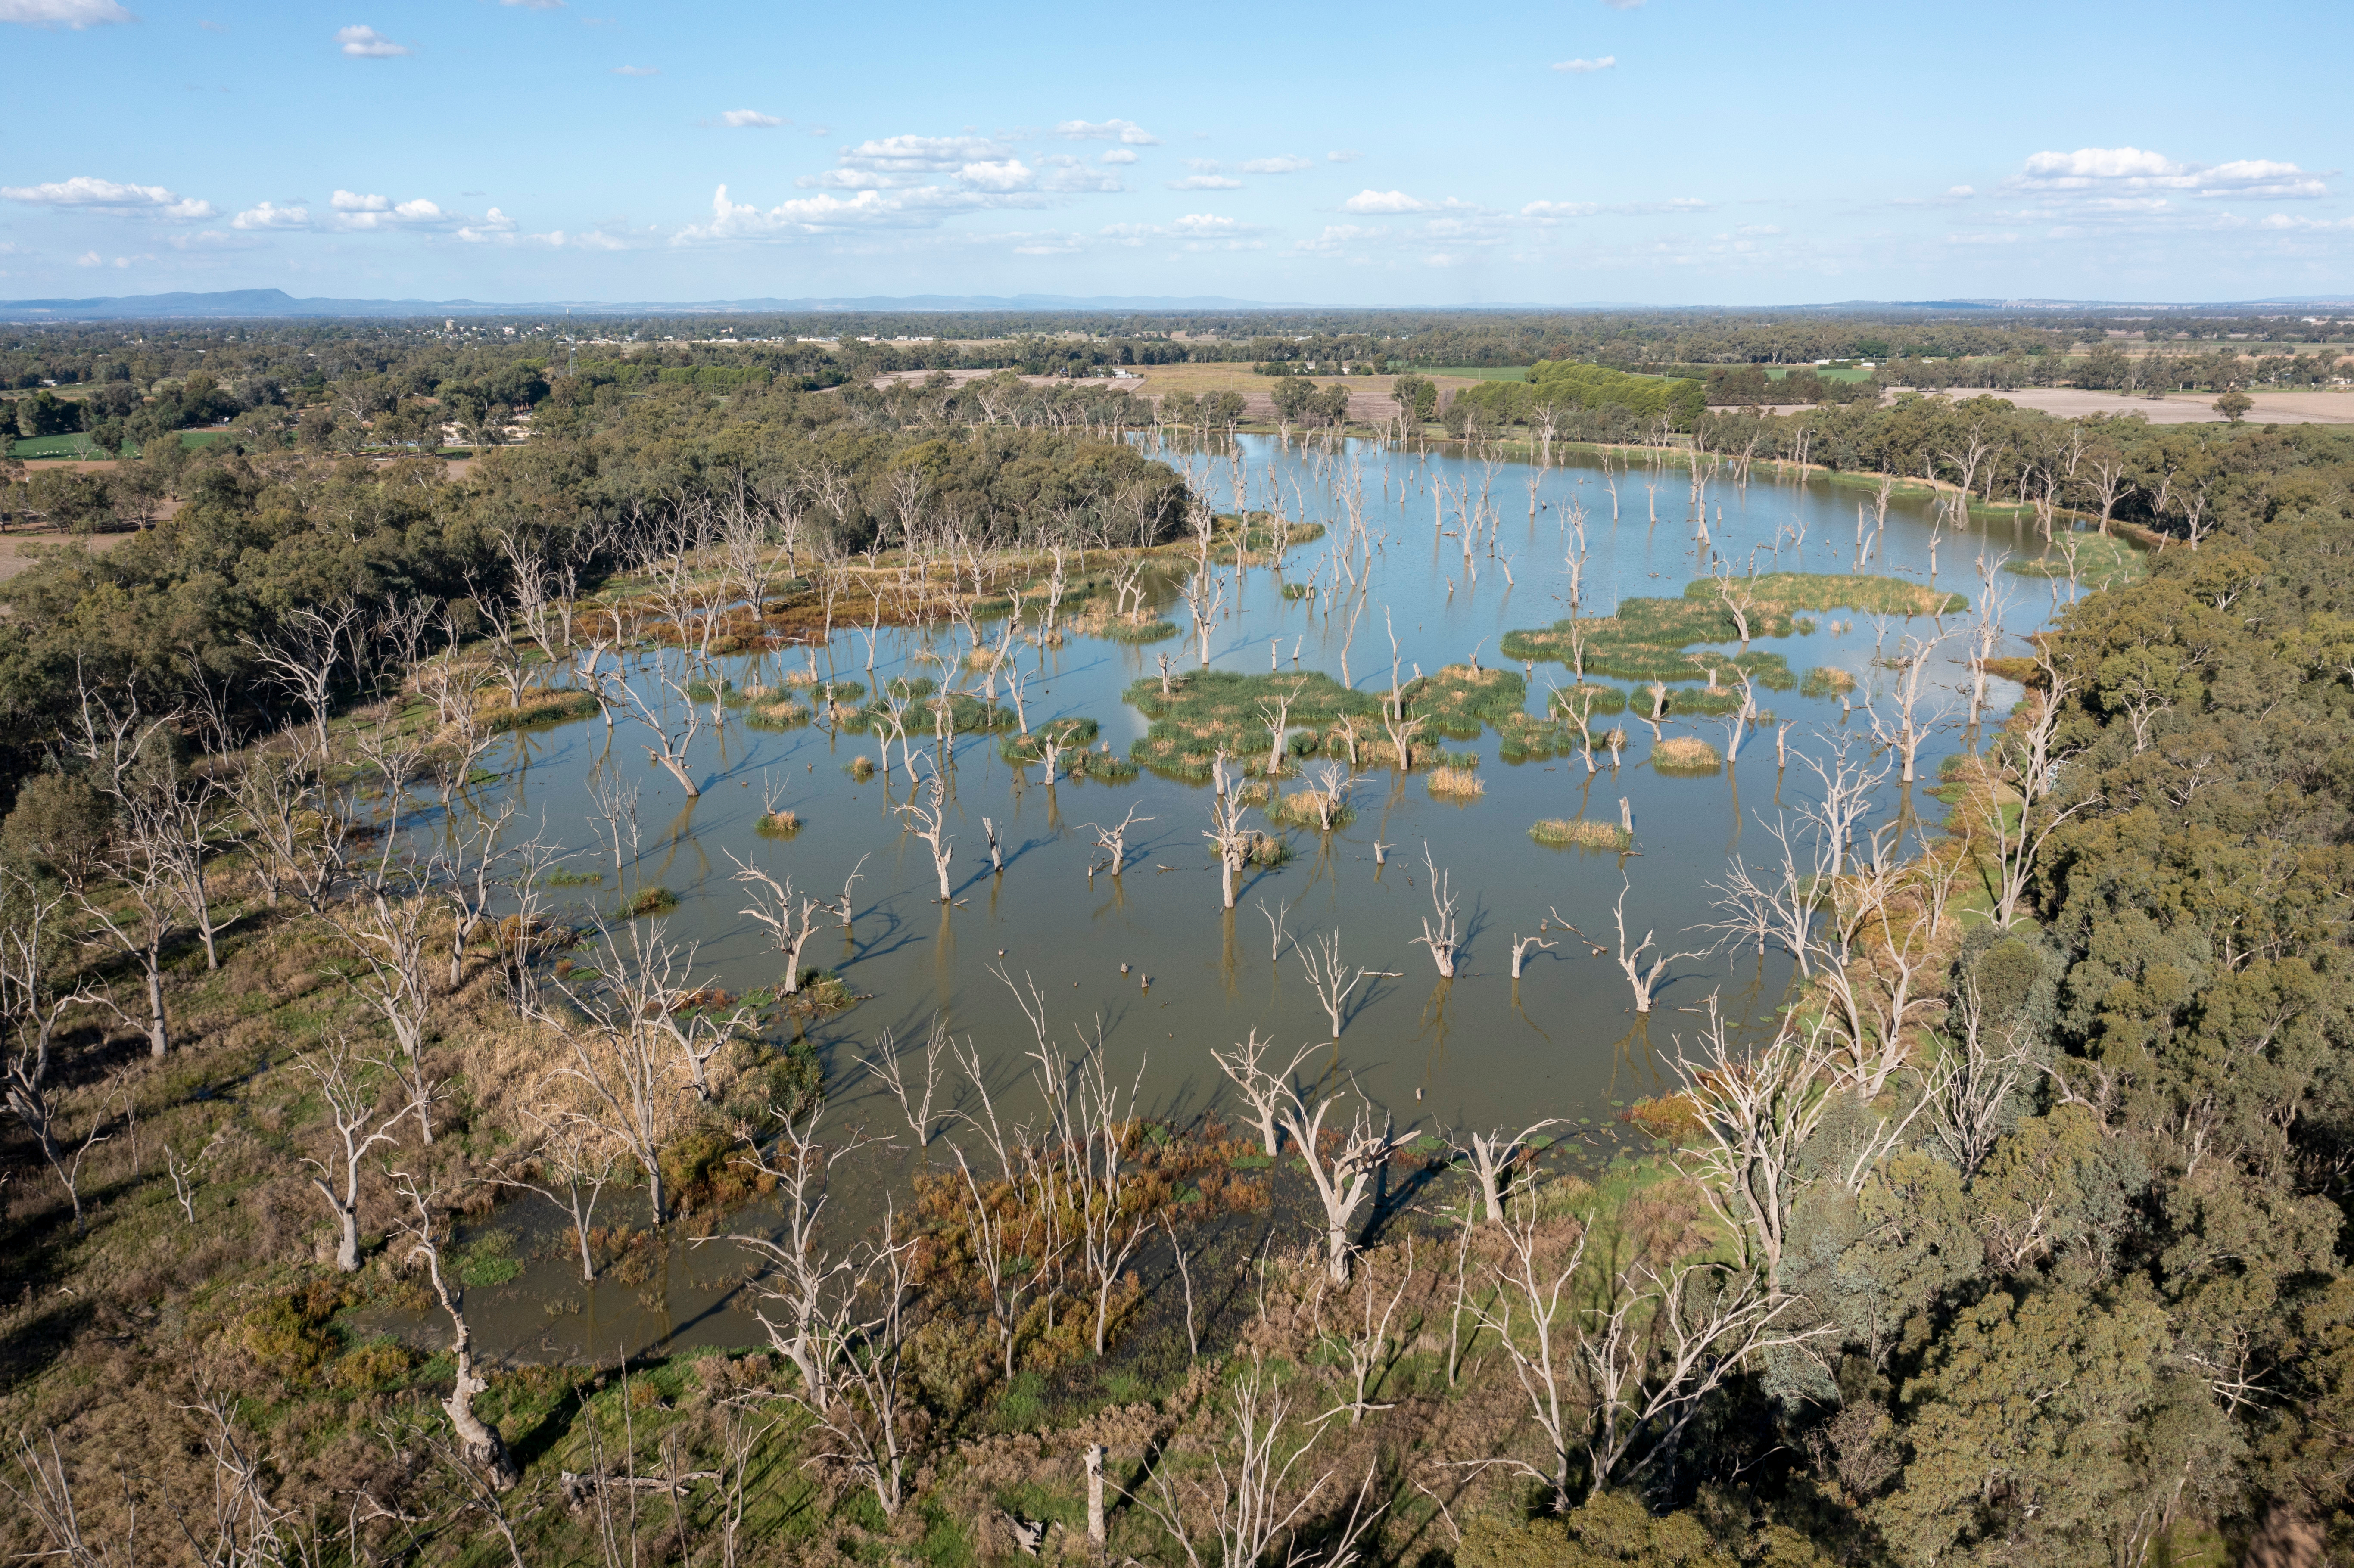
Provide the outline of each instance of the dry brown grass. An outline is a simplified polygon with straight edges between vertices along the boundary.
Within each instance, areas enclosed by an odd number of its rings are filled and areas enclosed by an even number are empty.
[[[1537,842],[1554,845],[1623,852],[1632,847],[1632,837],[1625,829],[1617,824],[1579,820],[1550,819],[1541,821],[1532,826],[1530,833]]]
[[[1429,776],[1427,788],[1432,795],[1461,800],[1476,799],[1485,794],[1484,781],[1474,769],[1442,767],[1434,770]]]
[[[1662,739],[1657,743],[1651,755],[1651,763],[1656,771],[1695,774],[1712,774],[1722,769],[1723,755],[1713,744],[1695,737],[1678,736]]]

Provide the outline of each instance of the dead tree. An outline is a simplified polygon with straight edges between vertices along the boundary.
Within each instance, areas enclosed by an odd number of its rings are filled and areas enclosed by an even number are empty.
[[[1691,952],[1661,952],[1645,967],[1642,956],[1652,947],[1656,933],[1648,929],[1641,941],[1630,944],[1623,911],[1624,900],[1632,883],[1622,875],[1622,891],[1614,907],[1617,934],[1616,957],[1631,987],[1637,1013],[1647,1014],[1650,1012],[1660,976],[1668,966],[1678,959],[1701,956]]]
[[[1833,1028],[1844,1038],[1848,1056],[1840,1075],[1869,1098],[1875,1098],[1908,1057],[1910,1030],[1921,1014],[1943,1004],[1935,993],[1944,960],[1947,915],[1960,867],[1938,856],[1907,863],[1895,858],[1893,824],[1876,837],[1872,863],[1832,888],[1824,932],[1825,950],[1819,968]]]
[[[425,1056],[431,997],[428,967],[427,897],[414,887],[396,894],[380,885],[367,896],[334,909],[331,922],[360,964],[345,971],[345,981],[388,1027],[400,1052],[402,1076],[425,1144],[433,1143],[430,1106],[440,1088],[429,1075]]]
[[[1281,1069],[1267,1068],[1268,1044],[1258,1042],[1255,1029],[1228,1054],[1212,1050],[1212,1060],[1231,1081],[1248,1106],[1266,1156],[1272,1160],[1279,1150],[1279,1123],[1287,1084],[1298,1067],[1314,1047],[1303,1044]]]
[[[1302,1466],[1325,1428],[1310,1423],[1304,1437],[1289,1424],[1290,1403],[1254,1351],[1249,1368],[1235,1380],[1230,1397],[1235,1428],[1231,1443],[1207,1469],[1194,1468],[1173,1479],[1171,1465],[1152,1466],[1154,1495],[1125,1494],[1156,1518],[1183,1549],[1189,1568],[1248,1568],[1276,1559],[1291,1568],[1346,1568],[1357,1560],[1363,1533],[1383,1510],[1367,1505],[1373,1478],[1370,1467],[1339,1535],[1313,1547],[1290,1535],[1339,1473],[1329,1467],[1310,1480]],[[1278,1558],[1275,1548],[1288,1541]]]
[[[1484,1204],[1486,1219],[1492,1224],[1500,1224],[1505,1220],[1504,1200],[1513,1170],[1524,1154],[1533,1150],[1532,1140],[1547,1127],[1561,1124],[1561,1118],[1548,1118],[1533,1124],[1514,1134],[1472,1132],[1466,1142],[1455,1144],[1457,1150],[1468,1157]]]
[[[577,984],[567,976],[556,986],[580,1015],[578,1021],[562,1020],[539,1006],[533,1016],[561,1035],[574,1058],[557,1073],[582,1086],[594,1107],[588,1118],[628,1150],[648,1181],[652,1219],[658,1226],[668,1220],[660,1155],[675,1121],[678,1090],[673,1051],[645,1012],[648,1002],[642,987],[629,982],[631,972],[642,969],[641,934],[631,927],[630,950],[599,921],[602,952],[590,975],[622,977]]]
[[[1865,705],[1874,737],[1882,746],[1893,749],[1901,760],[1901,781],[1908,787],[1915,782],[1918,750],[1935,727],[1934,716],[1925,721],[1921,706],[1922,686],[1931,657],[1945,639],[1943,633],[1928,639],[1904,638],[1898,659],[1899,675],[1893,697],[1893,712],[1883,718],[1868,692]]]
[[[584,1284],[594,1284],[598,1276],[591,1241],[594,1213],[603,1192],[619,1175],[620,1157],[591,1123],[569,1117],[547,1117],[527,1107],[523,1113],[535,1137],[528,1151],[499,1167],[492,1179],[499,1184],[538,1194],[564,1212],[574,1229]]]
[[[1744,1264],[1760,1272],[1769,1290],[1777,1290],[1791,1218],[1804,1179],[1800,1155],[1832,1105],[1826,1078],[1833,1058],[1829,1033],[1819,1022],[1810,1028],[1787,1023],[1763,1046],[1744,1054],[1730,1042],[1727,1025],[1712,994],[1697,1053],[1687,1054],[1680,1042],[1672,1063],[1693,1110],[1699,1136],[1682,1156],[1704,1199],[1740,1244]]]
[[[854,1331],[852,1319],[859,1280],[859,1264],[826,1252],[818,1240],[818,1222],[828,1201],[827,1178],[834,1162],[862,1145],[855,1138],[830,1154],[814,1137],[824,1107],[815,1098],[802,1107],[771,1108],[770,1122],[776,1134],[767,1153],[755,1150],[749,1158],[776,1183],[785,1227],[781,1235],[736,1234],[727,1238],[768,1262],[760,1291],[762,1306],[754,1309],[775,1351],[794,1366],[801,1383],[797,1402],[811,1412],[831,1409],[834,1402],[834,1373],[846,1342]]]
[[[663,692],[659,708],[626,680],[617,681],[616,689],[636,720],[652,734],[656,743],[644,746],[649,760],[671,773],[691,799],[702,793],[687,766],[689,749],[701,728],[702,715],[699,705],[688,692],[685,679],[673,675],[664,659],[658,653],[651,667]],[[673,718],[673,711],[684,715],[684,720]]]
[[[327,720],[331,709],[335,669],[342,657],[347,638],[358,622],[360,610],[347,599],[323,609],[303,607],[281,618],[275,638],[266,642],[248,637],[241,640],[273,682],[310,709],[319,754],[324,757],[329,749]]]
[[[1237,791],[1221,791],[1212,800],[1213,829],[1204,831],[1203,836],[1210,841],[1220,863],[1223,907],[1231,911],[1235,906],[1238,876],[1246,861],[1251,835],[1242,826],[1243,807]]]
[[[233,791],[240,830],[267,902],[275,908],[283,889],[290,887],[313,914],[321,911],[345,867],[348,820],[324,795],[318,779],[323,760],[296,736],[292,745],[255,748],[238,773]]]
[[[1329,1272],[1333,1284],[1347,1285],[1354,1249],[1350,1232],[1357,1213],[1371,1194],[1372,1179],[1399,1142],[1389,1135],[1390,1120],[1385,1113],[1379,1131],[1374,1128],[1372,1105],[1362,1099],[1346,1131],[1336,1128],[1336,1144],[1328,1151],[1320,1141],[1325,1118],[1341,1097],[1341,1092],[1315,1092],[1313,1110],[1287,1075],[1279,1085],[1282,1099],[1278,1118],[1304,1162],[1324,1213]]]
[[[1976,797],[1976,823],[1992,853],[1994,923],[2007,928],[2016,923],[2043,844],[2070,817],[2098,803],[2099,796],[2089,797],[2055,810],[2062,771],[2076,752],[2056,745],[2061,711],[2072,692],[2072,680],[2047,657],[2042,661],[2045,679],[2042,691],[2030,694],[2023,721],[1996,741],[1986,759],[1986,777]],[[2006,793],[2015,800],[2019,810],[2013,819]]]
[[[0,867],[0,1031],[5,1031],[6,1102],[10,1111],[32,1137],[74,1208],[78,1232],[81,1224],[78,1161],[69,1161],[58,1139],[57,1109],[51,1095],[52,1056],[58,1032],[70,1008],[99,1002],[101,994],[87,986],[63,991],[51,981],[65,936],[62,928],[67,896],[20,873]]]
[[[747,885],[752,903],[738,913],[750,916],[768,932],[772,945],[784,962],[779,989],[783,995],[797,993],[801,981],[802,952],[815,931],[820,912],[832,913],[832,902],[796,892],[790,875],[781,881],[728,853],[737,869],[733,879]]]
[[[1353,1396],[1334,1410],[1347,1409],[1352,1427],[1368,1413],[1394,1407],[1390,1404],[1373,1404],[1369,1397],[1393,1353],[1392,1322],[1415,1274],[1414,1240],[1409,1234],[1404,1252],[1404,1266],[1395,1287],[1376,1320],[1373,1311],[1378,1294],[1370,1274],[1359,1283],[1363,1324],[1342,1330],[1320,1330],[1320,1296],[1319,1342],[1331,1347],[1337,1360],[1345,1363]]]
[[[313,1170],[311,1181],[336,1216],[340,1231],[334,1266],[346,1274],[359,1271],[357,1209],[363,1160],[376,1144],[395,1142],[393,1128],[408,1114],[408,1106],[400,1105],[380,1121],[376,1118],[382,1097],[365,1090],[355,1076],[347,1044],[339,1039],[325,1056],[302,1055],[298,1059],[318,1085],[336,1139],[324,1160],[305,1156],[301,1162]]]
[[[945,783],[937,771],[922,788],[919,798],[895,807],[895,811],[911,825],[911,832],[929,847],[939,887],[938,902],[946,906],[954,900],[949,877],[949,868],[953,853],[951,842],[946,834]]]
[[[441,1405],[451,1421],[463,1461],[484,1473],[497,1489],[505,1490],[520,1480],[521,1473],[495,1427],[482,1421],[472,1408],[473,1401],[490,1386],[473,1364],[470,1328],[462,1311],[462,1292],[452,1294],[440,1271],[438,1247],[432,1238],[432,1220],[428,1198],[405,1173],[396,1173],[401,1194],[408,1200],[415,1214],[409,1225],[408,1261],[423,1260],[433,1291],[452,1324],[453,1339],[451,1353],[454,1367],[452,1391]]]
[[[1132,806],[1121,821],[1108,828],[1092,822],[1081,824],[1094,832],[1098,848],[1107,853],[1108,860],[1104,866],[1098,867],[1091,861],[1088,874],[1090,877],[1099,869],[1107,870],[1115,877],[1121,874],[1125,861],[1125,839],[1129,827],[1140,821],[1149,822],[1157,819],[1150,817],[1138,818],[1136,807]]]
[[[1436,867],[1426,841],[1425,851],[1428,886],[1434,906],[1434,914],[1421,917],[1424,935],[1410,944],[1428,947],[1442,980],[1454,979],[1459,942],[1455,897],[1451,893],[1447,874]]]

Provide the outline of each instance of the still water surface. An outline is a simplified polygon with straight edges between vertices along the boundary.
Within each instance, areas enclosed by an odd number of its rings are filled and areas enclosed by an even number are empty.
[[[1772,856],[1763,826],[1804,807],[1815,779],[1795,758],[1845,736],[1868,747],[1862,695],[1893,683],[1873,656],[1933,628],[1830,610],[1810,633],[1758,641],[1798,672],[1830,665],[1856,676],[1855,709],[1793,691],[1759,694],[1789,730],[1792,765],[1778,768],[1770,728],[1755,731],[1732,770],[1702,779],[1652,771],[1649,728],[1629,716],[1623,764],[1589,778],[1580,757],[1504,764],[1494,734],[1446,746],[1481,753],[1485,796],[1461,805],[1431,797],[1424,776],[1370,770],[1352,800],[1355,820],[1326,838],[1293,832],[1294,859],[1246,875],[1236,911],[1224,912],[1206,841],[1211,789],[1144,773],[1132,784],[1043,783],[1005,763],[990,736],[956,742],[950,809],[957,906],[939,906],[929,851],[894,815],[909,777],[854,779],[849,764],[876,752],[872,736],[726,727],[696,743],[697,800],[647,760],[631,728],[588,721],[517,737],[500,767],[528,822],[580,851],[574,866],[612,873],[591,821],[591,779],[617,768],[640,789],[644,855],[629,880],[676,893],[668,935],[697,943],[701,978],[739,993],[774,985],[777,962],[731,874],[730,853],[828,896],[859,868],[853,932],[822,931],[803,960],[832,969],[868,1000],[813,1031],[826,1067],[830,1126],[909,1136],[897,1107],[858,1063],[885,1033],[918,1048],[936,1013],[976,1044],[1019,1118],[1032,1034],[994,969],[1037,983],[1071,1052],[1099,1030],[1118,1077],[1140,1076],[1147,1112],[1177,1127],[1224,1104],[1209,1054],[1256,1028],[1286,1047],[1331,1033],[1290,945],[1338,929],[1350,963],[1396,973],[1361,985],[1329,1065],[1408,1127],[1516,1128],[1545,1116],[1585,1124],[1585,1148],[1607,1150],[1616,1110],[1662,1087],[1662,1054],[1712,992],[1739,1019],[1769,1016],[1789,980],[1787,959],[1752,949],[1677,959],[1649,1019],[1638,1017],[1618,967],[1570,937],[1509,979],[1511,944],[1554,912],[1606,944],[1623,884],[1630,935],[1655,930],[1660,951],[1710,948],[1715,883],[1734,855]],[[1343,482],[1360,484],[1373,557],[1347,672],[1361,691],[1386,687],[1391,654],[1384,611],[1409,674],[1479,656],[1493,667],[1503,633],[1568,615],[1570,515],[1585,508],[1584,613],[1606,614],[1618,597],[1674,596],[1708,569],[1682,471],[1618,473],[1616,524],[1607,475],[1575,461],[1543,471],[1352,442],[1336,455],[1242,437],[1237,453],[1167,452],[1224,511],[1243,499],[1329,525],[1283,564],[1235,573],[1210,646],[1216,669],[1341,672],[1346,601],[1285,599],[1284,584],[1331,580]],[[493,1219],[532,1260],[511,1284],[472,1293],[477,1332],[501,1353],[543,1359],[762,1340],[732,1246],[680,1247],[665,1281],[582,1288],[547,1205],[526,1196]],[[1978,563],[2041,547],[2023,524],[1939,522],[1923,498],[1893,503],[1867,570],[1930,581],[1969,597],[1932,675],[1945,722],[1924,748],[1913,814],[1933,823],[1937,761],[1967,746],[1964,630],[1985,596]],[[1712,482],[1705,503],[1713,550],[1735,570],[1849,572],[1856,560],[1858,488],[1775,481],[1761,468],[1746,487]],[[1120,694],[1163,654],[1193,669],[1191,637],[1141,648],[1081,637],[1021,654],[1039,673],[1026,694],[1030,720],[1083,715],[1119,753],[1147,727]],[[864,634],[838,634],[816,657],[848,681],[943,673],[917,651],[959,652],[945,628],[881,631],[870,676]],[[1424,845],[1458,893],[1466,944],[1451,983],[1413,941],[1431,907]],[[833,1191],[835,1224],[869,1224],[915,1154],[865,1154]],[[1637,853],[1548,849],[1527,835],[1540,818],[1620,819],[1622,797],[1636,828]],[[2006,654],[2049,620],[2069,587],[1996,570]],[[1088,874],[1102,855],[1085,823],[1116,821],[1136,806],[1124,875]],[[1467,573],[1455,498],[1467,489],[1501,516]],[[757,834],[766,785],[805,825],[788,842]],[[798,653],[726,665],[737,685],[775,682]],[[1670,718],[1664,731],[1725,743],[1723,720]],[[1186,627],[1179,575],[1159,578],[1156,609]],[[991,874],[982,817],[996,820],[1006,866]],[[1907,809],[1892,776],[1880,820]],[[2005,713],[2018,694],[1997,684],[1989,712]],[[1548,669],[1538,668],[1528,700],[1543,704]],[[730,1224],[765,1226],[760,1204]],[[625,1192],[599,1218],[630,1216]],[[1282,916],[1280,954],[1266,911]]]

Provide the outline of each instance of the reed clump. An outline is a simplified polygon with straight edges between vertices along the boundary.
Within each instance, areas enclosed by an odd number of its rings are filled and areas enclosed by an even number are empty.
[[[1714,774],[1723,768],[1723,755],[1712,743],[1695,737],[1676,736],[1660,740],[1654,747],[1651,758],[1653,768],[1659,772],[1700,775]]]
[[[1466,768],[1441,766],[1429,775],[1428,790],[1434,796],[1461,800],[1477,799],[1485,793],[1485,782],[1475,771]]]
[[[1623,853],[1632,848],[1632,834],[1619,825],[1582,820],[1549,819],[1541,821],[1531,826],[1530,834],[1537,842],[1562,847],[1572,847]]]

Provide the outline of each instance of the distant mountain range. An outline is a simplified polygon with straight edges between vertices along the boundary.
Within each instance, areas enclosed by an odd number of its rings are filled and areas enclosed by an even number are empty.
[[[2354,309],[2354,301],[2338,297],[2280,298],[2227,302],[2150,302],[2012,298],[1914,301],[1854,301],[1781,307],[1699,307],[1594,302],[1565,304],[1530,302],[1465,306],[1339,306],[1253,301],[1217,296],[943,295],[775,298],[690,302],[556,301],[520,302],[293,297],[273,289],[84,298],[0,301],[0,319],[16,322],[123,320],[481,317],[485,316],[546,317],[562,312],[598,316],[928,313],[1012,311],[1187,311],[1365,310],[1567,311],[1723,310],[1729,313],[1885,312],[1929,311],[2241,313],[2268,309]]]

